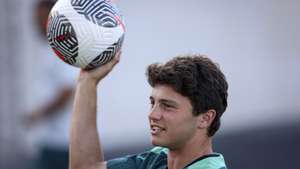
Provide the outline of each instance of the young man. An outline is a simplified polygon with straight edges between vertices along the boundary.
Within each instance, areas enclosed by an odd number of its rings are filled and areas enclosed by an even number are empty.
[[[149,121],[151,129],[151,139],[153,145],[158,146],[151,150],[140,154],[127,156],[105,162],[102,153],[96,127],[96,91],[97,85],[113,68],[119,61],[120,54],[117,54],[114,60],[107,64],[97,69],[90,71],[81,71],[79,76],[75,98],[74,111],[72,121],[70,152],[70,165],[71,169],[164,169],[227,169],[222,154],[214,153],[212,149],[212,137],[219,128],[220,124],[220,119],[227,106],[227,92],[228,86],[225,77],[218,67],[209,59],[203,56],[197,55],[177,57],[164,64],[152,64],[147,69],[148,82],[153,88],[150,98],[151,108],[149,114]]]

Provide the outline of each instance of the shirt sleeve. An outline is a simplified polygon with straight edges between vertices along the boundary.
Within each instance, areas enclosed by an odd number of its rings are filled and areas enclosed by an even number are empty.
[[[142,153],[144,154],[134,155],[128,155],[123,157],[110,160],[107,163],[107,168],[110,169],[138,169],[141,164],[145,159],[143,158],[147,156],[147,153]]]
[[[150,151],[139,154],[133,155],[129,155],[119,158],[114,159],[107,161],[107,169],[149,169],[160,168],[164,165],[166,165],[166,156],[162,154],[158,154]]]

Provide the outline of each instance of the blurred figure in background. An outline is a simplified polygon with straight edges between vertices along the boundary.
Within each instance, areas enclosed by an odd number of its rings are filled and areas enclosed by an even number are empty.
[[[76,76],[76,69],[60,61],[51,50],[50,46],[47,42],[46,29],[48,15],[55,2],[56,1],[44,0],[39,0],[35,5],[34,9],[34,14],[37,30],[39,34],[37,34],[38,45],[35,52],[34,61],[35,61],[33,71],[34,82],[32,82],[34,106],[33,108],[26,118],[26,124],[30,129],[31,135],[33,142],[34,148],[37,149],[36,156],[31,167],[33,169],[64,169],[68,168],[68,143],[69,121],[72,108],[73,93]]]

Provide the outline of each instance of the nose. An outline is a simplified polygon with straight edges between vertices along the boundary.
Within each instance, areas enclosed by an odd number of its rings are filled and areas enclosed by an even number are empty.
[[[160,120],[162,117],[162,111],[160,110],[158,105],[154,105],[150,110],[149,115],[148,115],[150,120]]]

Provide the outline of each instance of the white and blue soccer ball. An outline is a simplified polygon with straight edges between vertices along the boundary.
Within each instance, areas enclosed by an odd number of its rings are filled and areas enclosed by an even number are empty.
[[[125,33],[125,26],[121,16],[116,7],[110,0],[58,0],[50,12],[47,27],[47,35],[50,45],[58,57],[68,64],[85,69],[92,69],[105,64],[110,61],[121,48]]]

